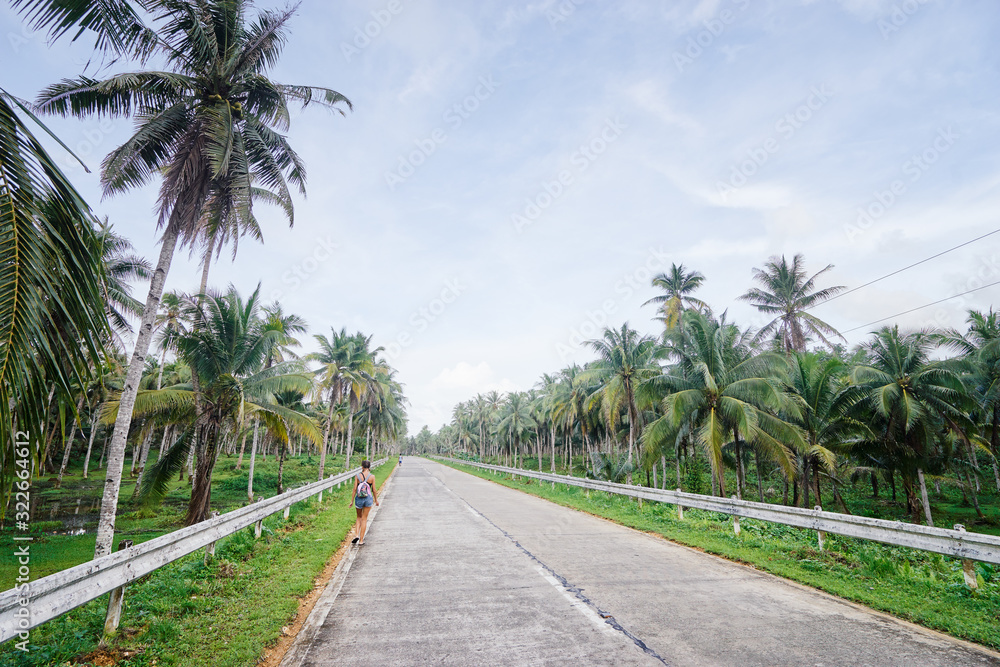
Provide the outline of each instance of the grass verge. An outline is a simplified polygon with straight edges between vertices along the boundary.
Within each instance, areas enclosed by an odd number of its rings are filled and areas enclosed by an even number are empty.
[[[33,630],[27,654],[15,649],[12,641],[0,647],[0,665],[34,666],[60,665],[197,666],[241,667],[256,664],[267,647],[282,637],[282,629],[296,617],[299,600],[311,591],[314,580],[345,539],[355,522],[355,514],[347,505],[349,485],[326,495],[321,506],[314,499],[293,506],[288,522],[283,520],[280,513],[265,520],[263,538],[255,540],[251,526],[219,542],[215,559],[205,566],[201,550],[155,571],[128,587],[118,637],[105,649],[98,648],[107,602],[107,595]],[[396,465],[394,459],[374,471],[380,482],[386,479]]]
[[[517,481],[466,465],[438,461],[464,472],[603,518],[766,571],[965,640],[1000,650],[1000,568],[980,563],[976,566],[981,585],[976,593],[964,586],[960,560],[921,551],[828,534],[824,551],[818,551],[815,532],[756,520],[741,519],[741,536],[734,535],[731,516],[697,510],[685,510],[685,520],[678,520],[675,506],[645,501],[641,508],[635,500],[602,492],[585,493],[582,488],[548,484],[520,477]]]

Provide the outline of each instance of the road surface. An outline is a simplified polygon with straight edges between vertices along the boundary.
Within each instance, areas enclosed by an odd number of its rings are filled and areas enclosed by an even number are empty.
[[[288,667],[315,667],[349,664],[408,665],[917,665],[1000,665],[1000,656],[784,580],[515,491],[427,460],[407,458],[396,472],[364,545],[351,555],[349,571],[313,613],[313,628],[302,636],[282,664]]]

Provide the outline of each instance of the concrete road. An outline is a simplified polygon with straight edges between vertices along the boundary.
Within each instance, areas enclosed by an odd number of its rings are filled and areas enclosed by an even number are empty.
[[[396,474],[365,545],[360,548],[328,614],[308,639],[307,650],[297,651],[295,667],[342,664],[559,665],[1000,665],[1000,656],[760,572],[577,512],[426,460],[407,458]]]

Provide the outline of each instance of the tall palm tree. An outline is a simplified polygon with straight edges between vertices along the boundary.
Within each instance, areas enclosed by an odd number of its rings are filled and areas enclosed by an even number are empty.
[[[663,351],[652,337],[640,335],[625,322],[619,330],[605,328],[602,338],[588,341],[588,345],[598,353],[598,360],[587,373],[600,381],[600,398],[602,409],[610,430],[614,431],[620,415],[625,412],[629,421],[628,440],[628,465],[635,465],[633,460],[636,439],[639,433],[639,413],[636,403],[636,389],[644,382],[660,374],[662,370],[659,361]],[[631,472],[628,473],[628,484],[632,483]]]
[[[503,404],[498,425],[499,431],[507,436],[513,460],[512,464],[517,467],[517,460],[523,440],[535,423],[531,413],[531,406],[526,393],[520,392],[510,392]]]
[[[325,463],[326,446],[329,440],[334,408],[345,403],[348,411],[348,422],[346,436],[346,467],[350,468],[350,461],[353,450],[353,426],[354,418],[365,392],[373,380],[375,369],[375,358],[384,348],[370,349],[371,337],[359,332],[349,336],[344,328],[340,331],[332,330],[330,340],[321,335],[313,336],[320,346],[320,351],[307,356],[306,360],[319,362],[321,366],[316,371],[318,378],[318,387],[321,393],[326,392],[329,398],[329,413],[323,441],[323,448],[320,454],[319,479],[323,478]]]
[[[202,305],[202,325],[178,339],[178,354],[200,378],[202,399],[199,414],[194,414],[194,389],[188,384],[139,393],[135,408],[137,417],[175,415],[187,411],[186,431],[149,472],[142,494],[153,499],[162,497],[168,481],[183,465],[190,447],[196,445],[200,450],[185,524],[190,525],[205,520],[210,515],[211,479],[223,434],[239,432],[246,417],[258,418],[278,441],[286,444],[290,432],[319,442],[319,432],[312,420],[293,409],[284,406],[275,398],[288,392],[309,393],[312,387],[312,377],[297,361],[282,362],[264,370],[263,363],[275,336],[261,327],[259,292],[255,292],[244,300],[232,287],[226,294],[208,293]],[[120,403],[110,405],[109,417],[116,416]]]
[[[0,88],[0,444],[0,505],[5,509],[15,469],[14,444],[16,431],[31,431],[46,423],[52,396],[63,406],[77,403],[72,388],[84,386],[103,357],[110,334],[101,291],[103,269],[96,231],[98,224],[90,210],[22,119],[34,117],[24,104]],[[37,437],[31,456],[39,470],[41,447]]]
[[[646,301],[643,305],[654,303],[660,304],[659,311],[660,315],[657,319],[662,320],[669,331],[680,324],[681,315],[685,308],[693,308],[710,312],[709,306],[704,302],[690,295],[703,284],[705,277],[698,271],[686,271],[684,264],[678,265],[672,263],[669,273],[661,273],[652,278],[651,285],[663,290],[665,294],[656,296]]]
[[[959,369],[965,373],[964,378],[970,393],[978,403],[993,458],[992,464],[996,487],[1000,492],[1000,467],[997,462],[1000,457],[1000,314],[991,309],[986,313],[974,310],[969,310],[965,334],[953,329],[943,332],[938,342],[959,353],[962,363]]]
[[[713,319],[698,311],[686,311],[681,325],[668,340],[668,354],[677,362],[665,374],[648,379],[642,392],[662,395],[663,416],[649,426],[649,437],[665,438],[688,424],[692,426],[692,438],[707,453],[720,495],[725,495],[723,448],[731,440],[735,446],[739,482],[741,451],[744,442],[764,452],[791,477],[795,467],[793,450],[805,448],[799,429],[777,416],[779,412],[795,412],[795,406],[782,390],[787,364],[782,355],[766,352],[755,355],[749,344],[749,332],[741,332],[735,325]]]
[[[38,104],[45,112],[81,116],[133,116],[136,120],[136,133],[103,160],[101,181],[106,196],[143,186],[159,175],[158,226],[162,231],[160,253],[150,286],[113,433],[94,557],[110,552],[127,435],[144,360],[150,345],[153,323],[176,245],[194,243],[205,234],[206,210],[226,220],[234,215],[250,224],[256,182],[280,199],[288,200],[288,183],[304,190],[305,166],[280,132],[289,128],[288,102],[317,103],[335,109],[349,101],[331,89],[274,83],[265,75],[275,64],[287,39],[287,25],[295,9],[260,11],[254,21],[247,14],[251,0],[148,0],[155,22],[152,52],[166,63],[168,70],[122,73],[100,80],[83,76],[53,85],[40,93]]]
[[[808,340],[812,335],[833,349],[833,344],[827,336],[844,339],[835,328],[806,311],[842,292],[847,287],[837,286],[816,290],[815,280],[820,276],[833,268],[831,264],[807,278],[803,255],[796,253],[790,265],[784,256],[770,258],[763,268],[753,268],[753,279],[761,286],[751,288],[738,299],[753,304],[760,312],[775,317],[758,330],[758,339],[776,336],[784,350],[789,353],[793,351],[803,352]]]
[[[933,334],[923,331],[901,334],[897,326],[882,328],[865,346],[871,356],[871,364],[857,366],[851,370],[851,378],[858,396],[858,407],[874,420],[872,429],[900,459],[909,508],[915,522],[919,522],[920,505],[928,525],[933,526],[933,519],[927,495],[924,471],[936,442],[942,433],[951,433],[966,439],[969,425],[968,415],[977,407],[966,390],[958,373],[943,362],[930,360],[937,339]],[[919,485],[920,504],[917,503],[914,481]]]

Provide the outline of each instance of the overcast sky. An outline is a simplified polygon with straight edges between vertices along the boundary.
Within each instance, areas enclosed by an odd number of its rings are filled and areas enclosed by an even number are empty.
[[[488,389],[528,389],[544,373],[591,357],[578,343],[596,334],[597,325],[629,323],[653,334],[650,277],[676,261],[706,274],[700,297],[745,325],[762,323],[752,308],[735,300],[750,285],[751,269],[775,254],[804,253],[809,270],[836,265],[820,284],[852,287],[998,228],[1000,6],[993,0],[772,0],[591,1],[389,0],[334,2],[306,0],[291,25],[291,39],[273,78],[281,82],[330,86],[352,99],[354,111],[343,118],[312,107],[294,117],[290,138],[308,165],[308,198],[296,202],[296,224],[291,231],[274,211],[260,211],[266,244],[244,241],[234,263],[226,255],[212,270],[210,284],[249,292],[260,281],[266,295],[306,318],[313,334],[343,327],[368,333],[387,349],[410,398],[410,432],[448,422],[453,404]],[[1000,233],[814,310],[844,333],[852,345],[864,339],[868,322],[1000,280]],[[129,121],[52,120],[51,125],[96,173],[88,174],[54,150],[90,203],[155,261],[154,187],[102,202],[96,172],[101,158],[130,135]],[[89,54],[86,44],[47,46],[42,36],[29,34],[4,2],[0,10],[2,86],[29,99],[44,85],[82,72]],[[962,326],[967,308],[988,308],[1000,288],[991,288],[897,319],[902,326]],[[166,288],[196,290],[200,271],[184,252],[175,260]]]

